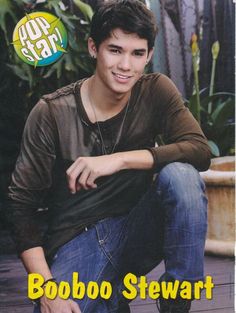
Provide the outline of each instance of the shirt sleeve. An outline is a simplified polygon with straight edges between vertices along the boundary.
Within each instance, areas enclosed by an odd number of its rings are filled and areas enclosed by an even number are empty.
[[[49,104],[42,100],[40,100],[31,112],[27,120],[23,134],[20,153],[18,157],[10,186],[6,202],[6,216],[11,228],[13,238],[16,244],[18,254],[30,248],[38,246],[42,246],[42,233],[39,228],[37,221],[37,212],[38,208],[42,207],[45,196],[52,183],[52,169],[56,156],[56,139],[55,123],[50,113]]]
[[[192,164],[197,170],[201,171],[208,170],[210,163],[211,153],[206,139],[198,123],[192,115],[188,108],[185,105],[182,97],[178,90],[171,80],[164,75],[160,75],[158,79],[155,82],[155,86],[153,89],[153,101],[159,102],[156,106],[156,116],[160,117],[158,120],[161,125],[159,131],[163,136],[164,143],[166,144],[148,149],[152,153],[154,160],[154,170],[159,171],[164,166],[172,162],[182,162]]]

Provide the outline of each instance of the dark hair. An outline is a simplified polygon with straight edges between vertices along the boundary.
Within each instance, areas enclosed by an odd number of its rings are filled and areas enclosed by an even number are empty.
[[[105,40],[110,37],[111,33],[115,28],[119,28],[128,33],[136,33],[139,37],[143,39],[147,39],[148,45],[148,52],[154,45],[154,43],[157,32],[157,28],[154,15],[141,1],[137,0],[110,0],[110,1],[103,3],[96,13],[94,15],[92,19],[90,36],[94,41],[98,50],[100,44]]]

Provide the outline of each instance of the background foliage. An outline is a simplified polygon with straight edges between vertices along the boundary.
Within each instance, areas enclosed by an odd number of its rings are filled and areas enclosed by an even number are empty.
[[[186,102],[190,110],[201,126],[202,129],[207,138],[213,156],[216,157],[227,155],[233,155],[235,152],[235,141],[234,135],[235,133],[234,104],[235,94],[228,92],[215,92],[215,76],[217,60],[221,52],[219,42],[217,41],[213,43],[211,51],[212,55],[211,66],[211,75],[209,81],[209,87],[199,90],[199,66],[201,63],[200,52],[197,39],[197,35],[193,33],[191,47],[194,78],[194,88],[192,96]]]

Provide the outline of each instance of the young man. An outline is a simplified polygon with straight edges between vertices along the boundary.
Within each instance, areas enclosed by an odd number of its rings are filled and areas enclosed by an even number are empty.
[[[156,28],[152,13],[138,0],[118,0],[105,3],[94,16],[88,45],[89,53],[96,61],[96,70],[94,76],[74,83],[42,98],[32,111],[26,124],[20,153],[9,190],[8,214],[19,254],[28,272],[41,274],[46,282],[51,280],[72,282],[72,272],[79,272],[79,280],[85,283],[111,281],[113,293],[107,301],[99,297],[94,301],[88,298],[63,300],[58,297],[51,301],[43,295],[34,313],[87,313],[130,312],[127,300],[122,295],[124,275],[129,272],[143,276],[164,259],[166,271],[160,279],[165,281],[182,280],[193,282],[203,279],[203,262],[206,227],[206,201],[203,184],[196,170],[206,170],[209,166],[210,152],[205,138],[197,123],[185,106],[177,89],[166,76],[159,74],[143,75],[144,68],[152,57]],[[174,300],[160,299],[160,312],[189,312],[191,302],[178,298]],[[48,199],[49,215],[47,236],[41,237],[37,224],[36,211],[44,202]],[[166,145],[155,147],[155,140],[158,134],[162,134]],[[153,173],[159,173],[154,181]]]

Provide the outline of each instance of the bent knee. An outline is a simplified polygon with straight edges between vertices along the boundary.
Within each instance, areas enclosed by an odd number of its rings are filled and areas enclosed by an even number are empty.
[[[167,210],[171,216],[174,212],[178,215],[184,217],[182,221],[187,221],[192,224],[200,223],[205,223],[207,215],[207,199],[205,193],[205,185],[199,173],[192,165],[185,163],[176,162],[166,165],[161,171],[157,179],[157,191],[161,196],[164,206],[166,203]]]
[[[172,185],[172,187],[176,190],[182,189],[180,191],[185,192],[190,189],[201,188],[204,192],[205,190],[205,185],[199,173],[191,164],[178,162],[173,162],[163,167],[158,176],[158,181],[165,186]]]

